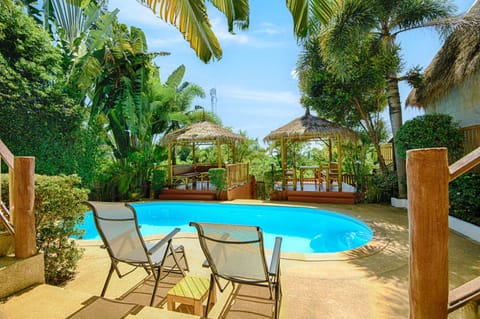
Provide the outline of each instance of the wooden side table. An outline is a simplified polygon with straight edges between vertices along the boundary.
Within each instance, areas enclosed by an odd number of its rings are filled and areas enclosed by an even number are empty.
[[[203,315],[203,309],[202,304],[207,298],[210,285],[210,280],[207,278],[202,278],[190,276],[186,276],[179,281],[174,287],[170,289],[167,295],[167,309],[174,311],[176,310],[176,303],[193,306],[194,310],[194,315]],[[216,301],[215,283],[214,283],[210,299],[210,304],[213,305]]]

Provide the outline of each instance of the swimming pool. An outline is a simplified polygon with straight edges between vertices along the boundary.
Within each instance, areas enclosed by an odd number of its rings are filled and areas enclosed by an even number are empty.
[[[366,224],[354,218],[337,213],[310,208],[262,205],[250,205],[221,203],[175,202],[157,202],[133,204],[136,208],[138,221],[141,226],[141,231],[144,236],[161,233],[167,233],[175,227],[180,227],[182,232],[196,232],[195,228],[188,226],[190,221],[251,225],[259,226],[263,229],[265,249],[273,249],[274,237],[279,236],[283,238],[282,251],[308,253],[337,252],[354,249],[364,245],[372,239],[374,233]],[[91,212],[85,214],[85,223],[80,227],[86,231],[82,239],[100,239],[93,220],[93,216]]]

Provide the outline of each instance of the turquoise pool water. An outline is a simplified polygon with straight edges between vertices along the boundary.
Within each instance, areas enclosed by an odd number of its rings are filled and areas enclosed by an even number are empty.
[[[282,251],[307,253],[338,252],[353,249],[364,245],[372,239],[374,233],[366,224],[356,219],[337,213],[310,208],[258,205],[246,205],[217,203],[175,202],[164,202],[144,203],[134,204],[143,236],[161,233],[167,233],[175,227],[180,227],[182,232],[196,232],[195,228],[188,226],[190,221],[251,225],[259,226],[263,229],[265,249],[272,249],[275,236],[283,236]],[[100,239],[94,224],[93,216],[90,211],[85,217],[85,223],[79,227],[86,231],[82,239]]]

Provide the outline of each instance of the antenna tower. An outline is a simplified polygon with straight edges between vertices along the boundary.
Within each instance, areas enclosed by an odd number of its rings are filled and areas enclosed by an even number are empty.
[[[213,87],[210,91],[211,101],[211,112],[214,114],[218,113],[217,112],[217,104],[216,89],[214,88]]]

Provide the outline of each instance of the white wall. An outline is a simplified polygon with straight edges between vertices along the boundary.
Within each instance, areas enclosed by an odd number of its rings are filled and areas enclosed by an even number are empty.
[[[461,84],[461,86],[453,88],[450,93],[427,108],[426,113],[441,113],[451,115],[456,122],[459,122],[461,128],[463,127],[480,124],[480,72],[478,72],[473,76]]]

